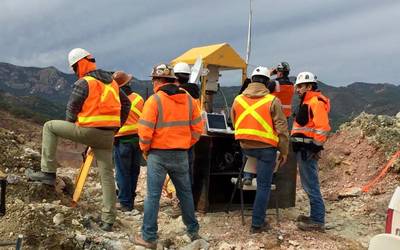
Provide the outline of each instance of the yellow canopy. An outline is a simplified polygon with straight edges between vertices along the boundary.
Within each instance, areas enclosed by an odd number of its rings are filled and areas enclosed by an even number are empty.
[[[236,52],[229,44],[225,43],[210,45],[201,47],[193,48],[187,51],[180,56],[172,60],[171,63],[175,64],[179,62],[185,62],[189,64],[194,64],[197,58],[200,56],[202,57],[204,65],[215,65],[220,67],[223,69],[239,69],[246,70],[246,64],[244,60]]]

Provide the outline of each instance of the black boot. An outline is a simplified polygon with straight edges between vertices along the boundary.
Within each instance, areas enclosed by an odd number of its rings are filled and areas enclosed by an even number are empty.
[[[39,171],[36,172],[32,169],[27,169],[25,172],[25,174],[28,179],[29,180],[42,182],[44,184],[50,185],[54,186],[56,181],[56,173],[50,173]]]

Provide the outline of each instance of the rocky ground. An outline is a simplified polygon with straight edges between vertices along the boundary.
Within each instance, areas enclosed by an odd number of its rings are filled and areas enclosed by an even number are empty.
[[[400,181],[400,176],[396,171],[399,167],[399,161],[395,162],[393,170],[367,193],[363,193],[359,190],[374,177],[394,152],[399,149],[400,135],[400,118],[362,114],[351,122],[343,125],[340,130],[329,139],[322,156],[320,177],[323,195],[326,203],[328,229],[325,233],[303,232],[298,230],[294,221],[298,214],[308,212],[308,199],[299,186],[295,208],[281,209],[281,220],[278,226],[273,210],[269,212],[268,219],[273,227],[272,231],[256,235],[249,234],[251,211],[246,211],[246,225],[242,227],[239,211],[198,214],[203,239],[192,243],[184,233],[184,226],[180,217],[174,219],[169,215],[175,202],[163,196],[159,217],[159,249],[268,249],[367,249],[369,239],[374,235],[384,231],[386,209],[393,191]],[[7,116],[0,123],[0,170],[8,174],[7,205],[7,214],[0,218],[0,241],[15,240],[18,234],[24,235],[24,249],[143,249],[129,242],[128,237],[138,232],[142,223],[146,168],[142,167],[134,212],[125,213],[119,212],[113,233],[102,232],[97,225],[101,207],[101,189],[96,166],[92,168],[78,206],[74,208],[70,204],[74,178],[77,173],[83,147],[61,140],[59,155],[61,168],[59,168],[57,185],[55,189],[47,186],[26,181],[23,172],[28,167],[39,167],[40,155],[40,127],[11,117]]]

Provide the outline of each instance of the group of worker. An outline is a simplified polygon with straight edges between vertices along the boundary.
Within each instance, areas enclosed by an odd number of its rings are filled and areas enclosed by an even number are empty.
[[[286,163],[289,150],[289,137],[288,122],[292,114],[292,99],[295,91],[299,95],[300,103],[298,110],[294,117],[293,126],[290,133],[290,140],[296,156],[302,185],[310,200],[310,216],[299,215],[297,219],[297,225],[299,229],[309,231],[309,230],[324,231],[325,219],[325,211],[324,202],[322,198],[318,176],[318,160],[325,141],[330,130],[328,114],[330,109],[330,100],[319,91],[316,76],[310,72],[303,72],[298,75],[294,84],[289,79],[290,68],[288,62],[283,62],[271,70],[266,67],[259,66],[252,72],[251,79],[247,81],[243,85],[239,95],[234,100],[231,116],[235,131],[235,139],[239,140],[243,153],[248,158],[252,157],[256,159],[257,188],[253,208],[251,232],[257,233],[269,230],[270,226],[265,219],[266,210],[268,205],[273,174],[276,166],[280,167]],[[243,176],[243,185],[251,185],[254,176],[250,173],[245,172]],[[276,75],[276,79],[271,79],[271,75]]]
[[[198,103],[199,90],[196,84],[189,83],[190,67],[185,63],[177,63],[174,68],[167,64],[161,64],[154,67],[151,74],[154,94],[145,101],[140,95],[132,91],[129,84],[133,76],[120,70],[112,73],[97,68],[94,57],[86,49],[74,48],[68,55],[69,65],[78,77],[67,105],[66,120],[53,120],[45,123],[43,129],[41,167],[40,171],[28,169],[26,173],[28,179],[51,185],[55,185],[57,168],[56,155],[57,141],[59,137],[64,138],[87,145],[93,150],[99,170],[103,195],[103,202],[100,228],[105,231],[111,231],[116,218],[116,209],[117,199],[113,169],[115,164],[119,209],[130,212],[134,206],[135,194],[140,168],[140,153],[147,162],[147,193],[144,205],[144,216],[140,234],[131,239],[135,244],[155,249],[158,229],[157,220],[162,189],[167,173],[175,186],[183,221],[187,228],[187,233],[191,240],[199,239],[199,225],[196,218],[191,185],[192,176],[191,167],[193,160],[193,146],[199,139],[204,130],[204,125]],[[291,138],[297,157],[302,185],[310,200],[311,209],[310,216],[299,216],[298,228],[305,230],[319,230],[323,232],[325,211],[318,180],[318,157],[330,128],[328,116],[329,108],[329,100],[319,92],[316,78],[311,72],[304,72],[299,74],[294,85],[288,78],[290,67],[284,62],[271,70],[261,66],[254,70],[249,81],[242,88],[241,94],[236,97],[232,106],[232,120],[235,130],[235,139],[239,141],[245,156],[257,158],[257,188],[252,219],[251,232],[256,233],[268,230],[269,226],[265,218],[273,172],[278,150],[280,165],[285,163],[288,153],[289,137],[287,120],[292,113],[291,107],[293,94],[296,89],[302,101],[293,123]],[[273,74],[277,75],[276,80],[270,80]]]

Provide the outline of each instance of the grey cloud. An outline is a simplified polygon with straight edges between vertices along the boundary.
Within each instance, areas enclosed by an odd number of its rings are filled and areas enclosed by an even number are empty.
[[[228,42],[244,57],[246,47],[247,27],[248,1],[234,0],[172,1],[168,2],[129,0],[110,1],[102,0],[98,1],[4,0],[0,3],[3,13],[0,17],[1,26],[0,61],[29,66],[55,66],[63,71],[68,71],[66,59],[68,51],[75,47],[84,47],[95,55],[99,66],[108,69],[121,69],[131,72],[138,78],[145,79],[153,64],[167,62],[192,47],[224,42]],[[398,84],[400,64],[398,60],[400,53],[398,45],[400,41],[397,24],[400,17],[400,3],[396,1],[352,0],[333,0],[275,1],[253,0],[253,46],[250,64],[250,69],[256,65],[272,66],[282,60],[288,61],[292,65],[293,75],[304,70],[314,71],[320,79],[334,85],[350,83],[354,81],[389,82]],[[227,73],[226,84],[239,81],[233,79],[237,74]]]

